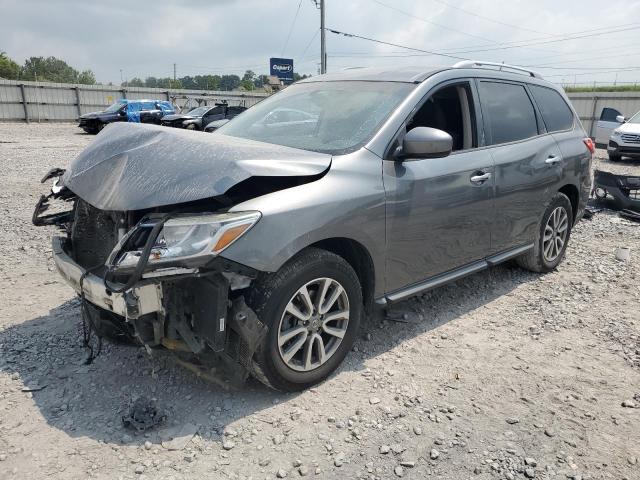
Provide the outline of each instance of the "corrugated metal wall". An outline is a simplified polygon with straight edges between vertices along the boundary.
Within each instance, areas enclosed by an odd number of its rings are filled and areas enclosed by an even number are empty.
[[[569,93],[568,96],[580,118],[586,131],[591,137],[595,137],[595,124],[599,118],[603,108],[608,107],[614,108],[619,111],[627,118],[640,111],[640,92],[585,92],[583,93]]]
[[[28,82],[5,80],[0,79],[0,121],[72,121],[82,114],[103,109],[122,98],[137,99],[172,100],[181,107],[188,101],[185,97],[198,97],[203,105],[225,100],[231,105],[251,106],[266,97],[266,93],[218,91],[184,90],[171,90],[140,87],[129,87],[125,89],[116,86],[59,84],[46,82]],[[193,99],[190,106],[198,106]]]
[[[0,79],[0,120],[15,121],[72,121],[82,114],[103,109],[121,98],[171,100],[174,96],[177,104],[181,107],[188,101],[183,96],[197,96],[208,104],[218,101],[226,100],[232,105],[243,105],[249,107],[266,97],[267,93],[187,90],[175,90],[129,87],[125,89],[116,86],[59,84],[44,82],[23,82]],[[640,110],[640,92],[589,92],[568,94],[586,130],[591,136],[595,136],[595,123],[604,107],[613,107],[628,117]],[[192,102],[191,106],[197,105]]]

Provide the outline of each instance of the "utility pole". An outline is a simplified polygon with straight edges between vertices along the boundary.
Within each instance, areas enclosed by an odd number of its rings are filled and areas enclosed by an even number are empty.
[[[121,85],[123,84],[123,69],[120,69]]]
[[[174,87],[176,84],[176,63],[174,63],[173,66],[173,79]]]
[[[325,74],[327,66],[326,63],[327,58],[326,51],[325,23],[325,0],[320,0],[320,19],[321,23],[320,27],[321,31],[321,74]]]

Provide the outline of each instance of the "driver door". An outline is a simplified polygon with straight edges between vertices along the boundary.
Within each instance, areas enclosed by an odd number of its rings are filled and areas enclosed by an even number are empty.
[[[476,148],[480,145],[481,122],[478,117],[480,110],[474,85],[470,82],[457,80],[439,87],[427,95],[422,104],[406,122],[406,131],[419,126],[437,128],[450,134],[453,139],[453,151],[448,157],[416,159],[401,162],[390,159],[383,162],[383,176],[386,198],[386,211],[387,257],[386,263],[387,291],[391,292],[485,258],[490,250],[490,230],[494,217],[494,171],[493,160],[488,150]]]

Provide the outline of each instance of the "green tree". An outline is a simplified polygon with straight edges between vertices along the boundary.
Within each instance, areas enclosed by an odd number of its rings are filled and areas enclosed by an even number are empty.
[[[148,87],[153,88],[157,88],[158,84],[158,80],[156,77],[150,76],[151,77],[147,77],[145,81],[145,86]]]
[[[237,89],[240,85],[241,81],[240,77],[237,75],[222,75],[220,80],[220,84],[219,88],[226,91],[233,90]]]
[[[22,70],[22,78],[29,80],[34,80],[55,82],[62,83],[77,83],[81,80],[85,83],[95,83],[95,75],[89,70],[80,73],[64,61],[52,56],[50,57],[31,57],[26,60]]]
[[[81,84],[92,85],[96,84],[96,80],[95,75],[91,70],[85,70],[79,73],[77,80],[77,83]]]
[[[145,86],[145,82],[139,78],[135,77],[130,80],[126,82],[123,83],[122,86],[129,87],[143,87]]]
[[[7,56],[5,52],[0,52],[0,78],[8,79],[13,80],[19,79],[20,75],[20,66],[9,57]]]

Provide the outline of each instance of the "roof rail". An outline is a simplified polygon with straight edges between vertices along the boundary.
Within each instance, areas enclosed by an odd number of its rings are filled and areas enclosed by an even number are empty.
[[[539,73],[529,70],[525,68],[511,65],[503,63],[491,62],[469,60],[465,60],[457,63],[453,65],[453,68],[474,68],[497,67],[499,71],[506,70],[513,70],[520,73],[525,73],[530,76],[536,78],[542,79],[542,77]]]

